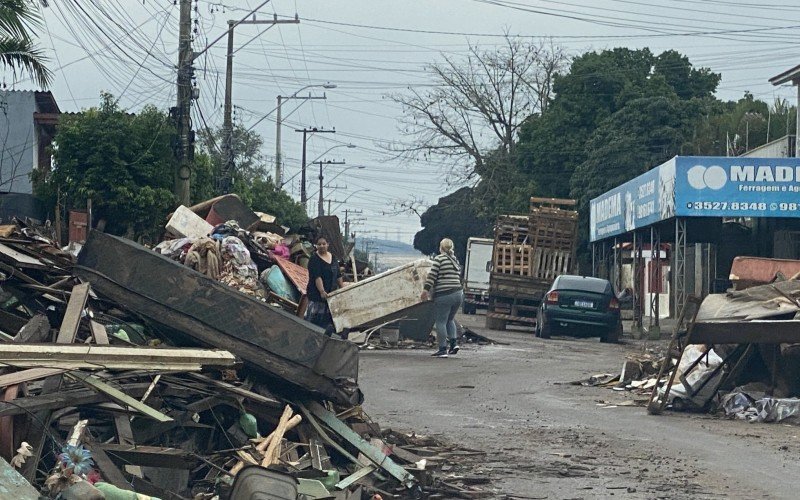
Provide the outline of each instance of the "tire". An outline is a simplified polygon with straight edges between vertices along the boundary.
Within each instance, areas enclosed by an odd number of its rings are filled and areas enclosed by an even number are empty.
[[[537,329],[538,337],[544,339],[550,339],[552,330],[551,325],[546,323],[540,324],[537,317]]]
[[[506,320],[498,318],[495,318],[488,316],[486,318],[486,328],[492,330],[506,330]]]
[[[620,337],[622,333],[622,324],[620,321],[616,326],[608,331],[602,336],[600,337],[600,341],[604,343],[618,343]]]
[[[462,313],[465,314],[470,314],[470,311],[469,304],[465,302],[462,305]]]

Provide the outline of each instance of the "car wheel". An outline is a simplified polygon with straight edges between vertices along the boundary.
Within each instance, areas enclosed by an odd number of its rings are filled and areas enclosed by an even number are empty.
[[[469,304],[465,302],[462,305],[462,313],[465,314],[470,314],[470,311]]]
[[[617,343],[622,333],[622,324],[620,321],[616,326],[609,330],[602,336],[601,335],[600,341],[606,343]]]
[[[539,338],[545,339],[549,339],[551,336],[551,325],[547,323],[539,324],[537,319],[537,326],[538,334]]]

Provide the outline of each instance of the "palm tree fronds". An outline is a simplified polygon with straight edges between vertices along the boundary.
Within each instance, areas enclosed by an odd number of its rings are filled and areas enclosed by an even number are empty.
[[[37,84],[43,88],[47,88],[52,81],[53,77],[52,73],[48,70],[44,64],[47,60],[42,50],[37,48],[31,41],[11,38],[0,38],[0,62],[4,67],[11,68],[15,74],[19,70],[26,72]]]
[[[41,25],[41,17],[33,4],[26,0],[0,0],[0,36],[11,38],[30,40],[31,37],[28,31]]]

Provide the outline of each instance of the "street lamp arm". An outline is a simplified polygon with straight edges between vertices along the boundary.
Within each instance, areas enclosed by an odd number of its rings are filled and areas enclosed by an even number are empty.
[[[365,188],[356,191],[347,196],[347,197],[334,208],[331,210],[331,214],[337,210],[343,205],[348,202],[350,198],[359,193],[365,192],[369,192],[370,190],[369,188]]]

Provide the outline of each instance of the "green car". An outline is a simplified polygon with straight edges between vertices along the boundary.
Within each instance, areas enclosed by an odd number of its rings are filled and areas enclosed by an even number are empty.
[[[590,277],[567,275],[562,275],[556,278],[550,289],[544,296],[537,315],[536,336],[545,339],[556,333],[586,336],[599,336],[602,342],[617,342],[622,332],[622,325],[620,317],[620,305],[609,280]]]

